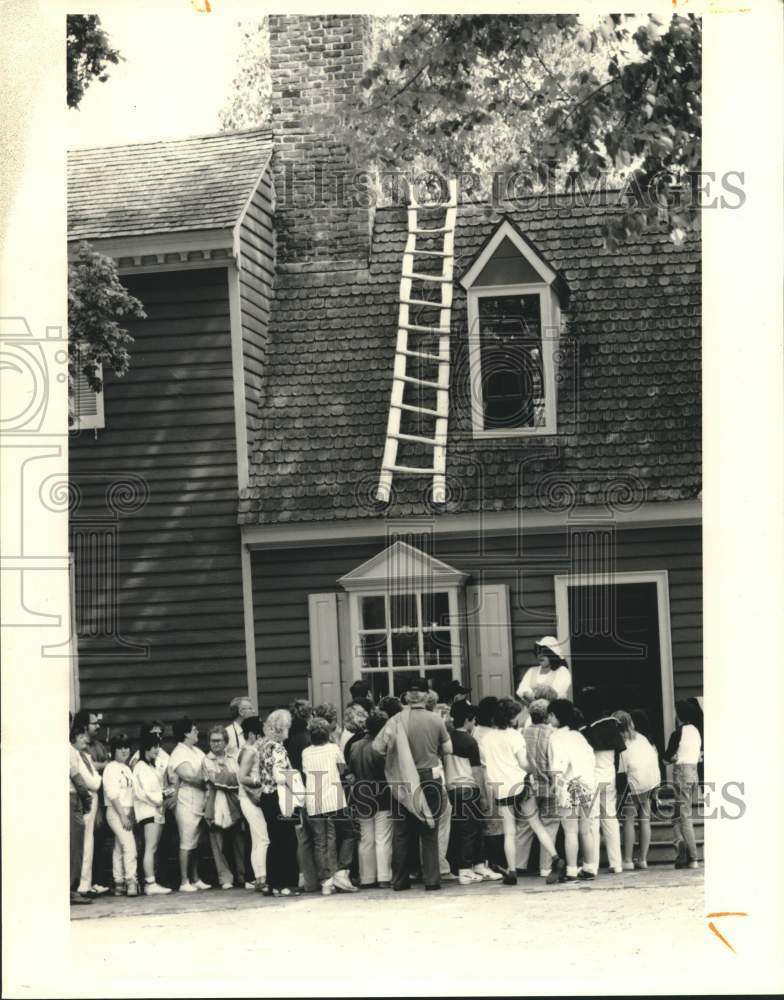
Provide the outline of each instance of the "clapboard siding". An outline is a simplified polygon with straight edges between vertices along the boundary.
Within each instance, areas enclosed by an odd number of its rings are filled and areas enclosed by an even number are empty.
[[[112,513],[105,503],[108,485],[131,474],[144,480],[148,500],[137,511],[121,513],[117,521],[116,563],[118,631],[124,641],[146,646],[146,657],[129,657],[104,639],[79,638],[81,704],[103,709],[112,726],[134,726],[153,715],[170,720],[186,712],[202,724],[225,719],[227,701],[246,687],[246,675],[239,529],[236,524],[237,472],[227,269],[219,268],[187,272],[154,274],[123,278],[130,291],[143,302],[149,319],[132,324],[131,370],[123,379],[107,378],[105,390],[106,429],[74,435],[70,447],[71,479],[80,492],[80,503],[72,518],[75,532],[96,526]],[[82,599],[80,628],[84,633],[94,621]],[[76,588],[88,586],[83,569]]]
[[[261,705],[268,708],[307,693],[310,670],[310,647],[308,617],[308,593],[340,592],[337,579],[377,553],[384,547],[384,542],[252,553],[257,670]],[[515,664],[531,663],[533,640],[556,630],[554,575],[568,571],[566,533],[523,535],[522,555],[515,555],[515,540],[509,537],[436,541],[434,556],[471,575],[473,582],[509,584]],[[700,529],[692,526],[618,531],[614,571],[620,572],[668,569],[670,597],[673,667],[676,697],[702,694],[701,537]]]
[[[268,327],[274,279],[274,241],[272,215],[272,187],[269,171],[265,171],[243,215],[239,229],[239,242],[242,265],[239,276],[242,326],[246,417],[249,449],[253,453],[259,427],[259,413],[263,398],[263,383],[267,354]]]

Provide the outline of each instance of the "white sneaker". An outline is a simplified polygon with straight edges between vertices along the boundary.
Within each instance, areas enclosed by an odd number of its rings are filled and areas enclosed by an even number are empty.
[[[246,881],[244,885],[244,889],[251,891],[255,890],[256,886],[254,882],[248,882]]]
[[[233,883],[229,882],[221,884],[221,889],[224,890],[231,890],[234,888]]]
[[[450,871],[440,874],[440,882],[449,882],[458,880],[458,876]]]
[[[199,878],[195,883],[193,883],[198,890],[205,890],[213,888],[211,885],[204,882]]]
[[[460,885],[466,885],[479,883],[484,881],[483,876],[470,869],[460,869],[458,877],[458,881]]]
[[[108,887],[97,883],[92,885],[92,891],[99,895],[107,894],[112,890]]]
[[[151,883],[145,883],[144,890],[145,895],[154,895],[167,894],[171,893],[171,889],[160,885],[155,882]]]
[[[181,883],[179,891],[182,892],[199,892],[197,885],[189,882]]]
[[[474,866],[473,871],[484,880],[491,880],[493,881],[502,880],[503,876],[499,873],[492,870],[486,864],[482,863]]]
[[[356,892],[358,891],[357,887],[353,885],[345,871],[338,871],[333,878],[334,885],[337,890],[343,892]]]

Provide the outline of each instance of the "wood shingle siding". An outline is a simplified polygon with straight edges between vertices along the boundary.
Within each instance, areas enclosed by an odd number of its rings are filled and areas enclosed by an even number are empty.
[[[272,211],[273,194],[269,169],[262,177],[243,215],[239,229],[239,245],[242,267],[239,275],[243,338],[243,355],[246,413],[249,447],[254,448],[260,424],[260,411],[263,400],[263,385],[268,347],[268,331],[274,280],[274,237]]]
[[[229,698],[246,689],[239,530],[236,524],[237,474],[227,270],[223,268],[124,277],[129,290],[142,301],[149,319],[132,324],[131,370],[122,380],[108,376],[105,389],[106,429],[75,434],[70,443],[71,478],[81,497],[71,519],[75,537],[110,523],[117,531],[116,579],[119,634],[127,641],[147,646],[147,658],[131,657],[106,638],[79,639],[81,704],[103,709],[113,729],[128,725],[133,736],[139,722],[158,715],[169,721],[187,711],[201,724],[224,719]],[[113,515],[105,496],[111,482],[138,476],[148,496],[140,509]],[[91,600],[90,559],[77,560],[77,586],[83,589],[83,617]]]
[[[628,241],[616,252],[603,247],[601,226],[622,209],[616,193],[610,193],[586,206],[567,196],[534,196],[522,200],[505,214],[569,284],[570,298],[558,347],[557,433],[538,439],[472,438],[471,385],[465,291],[456,286],[452,312],[450,414],[447,455],[448,513],[540,507],[537,489],[547,476],[574,489],[578,505],[603,505],[602,488],[617,476],[649,503],[694,499],[701,489],[701,329],[700,246],[697,237],[673,246],[666,234],[652,231]],[[261,431],[251,454],[250,486],[240,501],[240,522],[251,525],[375,518],[381,513],[366,482],[378,473],[384,448],[396,339],[401,261],[407,238],[405,209],[383,206],[375,212],[371,261],[367,269],[278,272],[270,326],[270,346]],[[496,227],[479,206],[465,202],[458,207],[455,253],[456,272],[468,267]],[[386,514],[395,517],[430,515],[419,477],[400,476]]]
[[[260,705],[270,708],[306,694],[310,664],[308,594],[341,591],[335,581],[386,547],[383,539],[377,542],[253,553],[254,613]],[[472,574],[472,582],[509,584],[514,661],[519,666],[533,663],[533,641],[556,628],[554,576],[567,572],[565,533],[525,535],[523,556],[515,556],[515,539],[507,537],[484,538],[481,551],[478,539],[438,540],[432,554],[455,568]],[[701,581],[701,530],[695,527],[661,527],[618,531],[614,567],[615,573],[668,569],[675,697],[702,694]]]

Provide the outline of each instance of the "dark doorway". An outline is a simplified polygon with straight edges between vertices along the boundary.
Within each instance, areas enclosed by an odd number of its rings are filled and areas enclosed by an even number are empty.
[[[568,586],[570,641],[575,702],[579,705],[581,688],[593,685],[606,693],[608,711],[642,709],[647,713],[655,741],[662,748],[664,739],[657,589],[656,582],[642,583]]]

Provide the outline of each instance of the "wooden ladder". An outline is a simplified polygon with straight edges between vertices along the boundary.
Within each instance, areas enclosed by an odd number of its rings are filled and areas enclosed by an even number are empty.
[[[376,498],[383,503],[389,502],[394,474],[432,476],[433,485],[432,498],[435,504],[446,502],[446,453],[449,400],[450,344],[449,340],[453,291],[454,243],[457,208],[457,179],[448,182],[448,201],[439,203],[418,203],[412,186],[409,184],[408,237],[403,255],[397,340],[386,440]],[[424,445],[433,452],[432,465],[422,467],[398,463],[398,446],[401,441]],[[437,401],[434,408],[404,403],[404,393],[407,385],[434,390]],[[413,434],[401,432],[401,415],[405,411],[419,415],[420,419],[432,420],[435,424],[431,433]],[[409,333],[437,335],[438,352],[409,349]],[[443,209],[445,214],[443,227],[420,226],[417,213],[421,210]],[[409,358],[433,366],[436,370],[435,378],[427,379],[409,374]],[[437,324],[411,322],[411,308],[422,310],[437,310],[439,314]],[[442,271],[428,273],[415,270],[415,259],[442,258]],[[431,283],[438,286],[440,299],[417,298],[412,292],[412,285],[428,287]],[[444,236],[441,250],[417,249],[417,237]]]

